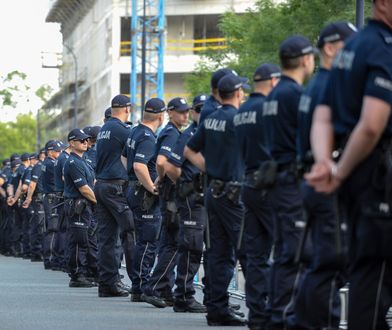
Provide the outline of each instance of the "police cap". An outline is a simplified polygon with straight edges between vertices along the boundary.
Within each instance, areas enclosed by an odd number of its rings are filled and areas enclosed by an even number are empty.
[[[4,159],[2,162],[3,166],[6,166],[10,164],[10,159],[6,158],[8,159]]]
[[[248,79],[244,77],[240,77],[237,75],[231,74],[224,76],[219,82],[218,86],[218,90],[221,92],[228,93],[233,92],[241,88],[247,89],[251,87],[246,83],[248,83]]]
[[[306,38],[300,35],[291,36],[281,43],[279,53],[281,59],[291,59],[314,53],[315,50],[310,41]]]
[[[317,47],[321,49],[326,43],[330,43],[339,41],[343,41],[352,35],[357,32],[357,28],[353,24],[349,22],[339,21],[340,22],[335,22],[328,25],[321,30],[318,40]]]
[[[60,141],[55,140],[51,140],[47,142],[45,147],[47,152],[52,150],[58,152],[62,151],[64,146]]]
[[[202,107],[207,99],[207,95],[201,94],[203,95],[199,95],[195,96],[192,102],[192,107],[196,112],[200,112]]]
[[[20,158],[17,158],[11,161],[11,168],[14,168],[20,165],[21,163],[21,162]]]
[[[10,160],[12,163],[13,160],[20,159],[20,155],[16,153],[14,153],[10,156]]]
[[[111,107],[110,107],[106,109],[104,113],[105,120],[106,119],[107,119],[111,118],[112,112],[112,111]]]
[[[87,134],[82,130],[78,128],[74,128],[76,129],[71,130],[68,135],[68,141],[81,140],[79,141],[85,140],[91,137],[91,136]]]
[[[159,98],[152,98],[148,100],[145,105],[144,111],[150,113],[160,113],[166,111],[167,109],[164,101]]]
[[[192,107],[190,107],[185,99],[180,97],[175,97],[177,98],[173,98],[168,104],[168,110],[173,110],[177,112],[183,112],[187,111]]]
[[[226,75],[228,74],[232,74],[237,75],[237,74],[234,70],[227,68],[222,68],[213,73],[211,79],[211,87],[214,89],[218,88],[218,84],[220,79]]]
[[[125,95],[123,95],[121,94],[114,97],[111,102],[111,107],[114,108],[120,108],[128,106],[131,106],[130,98]]]
[[[88,130],[84,129],[83,130],[88,136],[89,134],[92,139],[96,139],[99,132],[100,132],[101,128],[100,126],[88,126]]]
[[[20,158],[22,160],[20,161],[25,161],[29,160],[30,154],[28,153],[23,153]]]
[[[254,74],[253,79],[255,82],[269,80],[275,77],[278,78],[281,76],[281,70],[277,65],[269,63],[264,63],[266,64],[263,64],[257,68]]]
[[[36,153],[31,153],[29,156],[29,160],[38,159],[38,154]]]

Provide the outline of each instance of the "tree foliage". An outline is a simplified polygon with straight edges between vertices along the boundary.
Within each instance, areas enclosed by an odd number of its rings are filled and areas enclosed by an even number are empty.
[[[12,153],[34,152],[36,149],[36,122],[34,118],[31,113],[29,114],[22,114],[17,116],[16,122],[0,122],[0,159],[8,158]]]
[[[26,78],[26,74],[19,71],[15,70],[3,76],[0,77],[0,104],[3,106],[9,106],[14,107],[18,104],[15,98],[18,94],[23,94],[30,89],[24,82]]]
[[[265,62],[278,63],[278,51],[280,43],[290,35],[300,34],[305,36],[315,43],[321,28],[332,21],[343,20],[354,22],[355,16],[356,0],[288,0],[280,2],[269,0],[258,0],[254,10],[249,10],[243,14],[237,14],[233,12],[228,12],[221,16],[219,23],[219,27],[227,41],[227,48],[222,51],[211,51],[204,54],[194,73],[186,77],[186,87],[191,94],[206,93],[209,89],[209,79],[211,72],[222,66],[228,66],[234,69],[240,74],[251,78],[256,67]],[[370,0],[366,5],[366,15],[370,15]]]

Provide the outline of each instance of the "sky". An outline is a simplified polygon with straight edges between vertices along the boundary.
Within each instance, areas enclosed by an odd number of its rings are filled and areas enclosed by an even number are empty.
[[[0,76],[3,76],[12,71],[17,70],[27,74],[26,83],[34,91],[44,84],[48,84],[56,90],[58,89],[58,70],[42,68],[42,56],[41,52],[62,52],[62,41],[59,24],[51,23],[45,23],[45,19],[49,10],[50,5],[48,0],[0,0],[0,43],[1,47],[0,58]],[[17,113],[26,113],[30,111],[34,113],[41,104],[39,100],[32,96],[29,102],[19,101],[17,109],[7,108],[0,109],[0,121],[6,121],[15,120]]]

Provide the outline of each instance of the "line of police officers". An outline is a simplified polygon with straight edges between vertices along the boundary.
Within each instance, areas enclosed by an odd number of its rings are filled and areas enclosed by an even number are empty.
[[[144,105],[142,121],[133,127],[127,121],[132,108],[128,97],[120,95],[113,98],[111,106],[105,113],[106,121],[102,128],[73,129],[69,134],[67,147],[56,141],[49,141],[40,155],[12,155],[10,165],[5,161],[1,174],[2,196],[8,198],[2,203],[1,252],[6,255],[22,256],[33,261],[44,261],[45,268],[64,269],[70,274],[70,287],[91,287],[97,281],[99,297],[131,296],[131,302],[146,302],[158,308],[172,306],[175,312],[206,313],[209,326],[247,326],[251,329],[339,329],[341,307],[338,289],[349,283],[349,329],[388,329],[385,316],[392,303],[392,257],[388,239],[392,236],[392,161],[390,112],[392,103],[392,0],[374,0],[373,17],[362,31],[356,33],[355,27],[346,22],[331,23],[321,31],[317,44],[321,67],[305,88],[301,87],[314,72],[316,51],[309,40],[301,36],[291,36],[280,45],[279,54],[282,70],[274,64],[262,64],[253,75],[254,89],[246,102],[242,103],[247,80],[228,68],[218,70],[211,77],[212,94],[196,96],[191,107],[183,98],[175,98],[166,105],[163,100],[152,98]],[[246,301],[249,313],[247,322],[237,305],[230,304],[227,291],[238,259],[246,280]],[[205,270],[203,303],[196,301],[193,281],[203,257]],[[123,255],[132,287],[122,284],[118,270]],[[164,112],[169,116],[169,123],[156,135],[164,120]]]

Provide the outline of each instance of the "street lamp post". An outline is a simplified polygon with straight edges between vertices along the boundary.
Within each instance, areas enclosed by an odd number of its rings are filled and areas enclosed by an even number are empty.
[[[79,127],[78,126],[78,118],[77,120],[78,113],[77,115],[78,107],[78,69],[77,58],[71,47],[67,46],[69,45],[64,44],[64,46],[72,56],[74,63],[74,102],[73,121],[73,128]]]
[[[358,29],[362,28],[364,25],[364,0],[356,0],[356,25]]]

